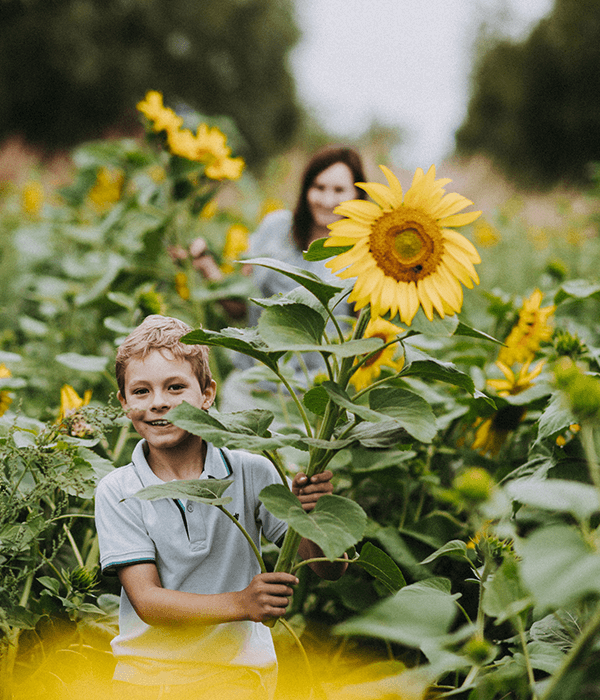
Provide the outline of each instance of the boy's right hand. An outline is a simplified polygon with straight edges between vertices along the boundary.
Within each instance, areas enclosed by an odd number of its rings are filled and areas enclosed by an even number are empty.
[[[255,575],[248,587],[240,592],[241,604],[244,609],[244,618],[254,622],[263,622],[272,618],[280,617],[284,615],[295,585],[300,581],[294,575],[282,572],[270,572]]]

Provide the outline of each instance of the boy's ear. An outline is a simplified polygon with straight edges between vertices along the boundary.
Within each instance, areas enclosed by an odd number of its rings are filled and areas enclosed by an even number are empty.
[[[203,395],[204,397],[202,405],[202,409],[206,410],[212,405],[216,397],[216,383],[214,379],[212,379],[208,387],[204,390]]]
[[[127,408],[126,407],[126,403],[127,403],[125,398],[122,394],[120,390],[118,390],[117,395],[117,397],[123,409]]]

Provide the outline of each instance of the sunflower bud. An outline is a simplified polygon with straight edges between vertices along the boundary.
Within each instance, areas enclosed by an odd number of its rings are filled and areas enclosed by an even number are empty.
[[[575,416],[582,420],[592,420],[600,418],[600,381],[592,376],[586,375],[570,358],[564,357],[558,362],[555,372],[556,383],[565,395]]]
[[[453,485],[455,489],[461,497],[468,501],[477,503],[486,501],[490,497],[495,484],[493,478],[484,468],[473,467],[465,470],[458,475],[455,479]]]

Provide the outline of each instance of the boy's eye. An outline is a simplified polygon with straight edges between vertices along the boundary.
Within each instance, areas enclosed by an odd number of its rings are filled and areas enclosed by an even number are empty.
[[[144,388],[137,388],[136,390],[135,388],[132,392],[133,395],[141,395],[147,393],[148,390]]]
[[[173,384],[171,385],[170,385],[169,389],[177,391],[185,388],[185,385],[181,384]]]

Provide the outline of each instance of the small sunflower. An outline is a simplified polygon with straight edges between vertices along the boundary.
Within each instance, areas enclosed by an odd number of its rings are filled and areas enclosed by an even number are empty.
[[[185,301],[189,300],[190,296],[190,290],[188,284],[188,280],[187,276],[185,272],[180,271],[176,273],[174,283],[175,281],[175,289],[180,298]]]
[[[249,245],[249,230],[245,226],[238,224],[234,224],[227,231],[225,243],[223,250],[223,257],[224,261],[221,267],[222,272],[229,274],[234,271],[233,261],[237,260],[241,254],[247,250]]]
[[[153,130],[156,132],[167,131],[167,133],[179,130],[183,122],[183,118],[179,117],[172,109],[164,107],[162,94],[157,91],[148,91],[144,100],[137,103],[137,109],[145,115],[149,120],[153,122]]]
[[[374,382],[380,376],[382,365],[397,371],[401,371],[405,358],[393,359],[397,349],[396,345],[390,345],[372,356],[355,371],[349,380],[357,391],[361,391]],[[381,338],[385,344],[395,339],[404,329],[378,317],[370,320],[365,330],[364,338]]]
[[[82,398],[79,396],[72,386],[66,384],[61,387],[60,395],[61,395],[59,419],[62,422],[66,418],[73,415],[82,407],[88,405],[93,391],[87,389]]]
[[[404,196],[400,182],[388,168],[381,166],[390,187],[377,183],[356,183],[375,201],[353,200],[340,204],[334,211],[345,218],[330,224],[330,237],[325,241],[324,246],[353,246],[325,264],[341,278],[358,278],[348,300],[358,309],[370,304],[373,318],[389,311],[391,316],[400,315],[401,321],[409,325],[421,305],[429,321],[433,319],[433,309],[442,317],[461,311],[463,297],[461,283],[469,288],[480,281],[473,265],[482,261],[476,249],[466,238],[450,228],[471,224],[482,212],[458,213],[473,202],[456,193],[445,194],[444,186],[451,180],[435,178],[434,165],[425,173],[419,168],[415,173],[411,186]]]
[[[40,182],[35,180],[31,180],[26,183],[21,192],[21,208],[24,213],[33,218],[37,218],[41,212],[44,200],[44,190]]]
[[[492,456],[497,455],[511,432],[517,429],[526,415],[526,408],[523,406],[513,405],[509,404],[501,408],[486,420],[479,419],[475,424],[476,430],[475,438],[471,446],[472,449],[479,452],[483,455],[488,454]]]
[[[207,177],[216,180],[224,180],[222,179],[236,180],[240,178],[246,163],[243,158],[239,157],[233,158],[228,157],[226,158],[218,159],[209,164],[206,168],[205,173]]]
[[[9,409],[12,399],[9,392],[5,390],[0,390],[0,417]],[[11,371],[2,363],[0,363],[0,378],[8,378],[12,376]]]
[[[548,341],[552,338],[553,328],[550,319],[556,307],[552,305],[541,308],[542,292],[537,288],[529,298],[524,300],[517,323],[513,328],[505,341],[505,346],[500,349],[498,359],[506,365],[511,365],[515,363],[524,363],[531,360],[539,348],[542,341]]]
[[[113,169],[105,167],[101,167],[97,173],[95,183],[88,193],[88,199],[98,213],[103,213],[110,209],[121,197],[123,184],[125,177],[123,171],[119,169]]]
[[[504,375],[506,379],[491,379],[487,381],[488,385],[495,389],[499,396],[503,397],[516,395],[531,387],[535,378],[540,374],[545,364],[545,360],[541,359],[530,373],[529,370],[531,360],[524,364],[516,376],[513,370],[501,361],[497,361],[496,365]]]

